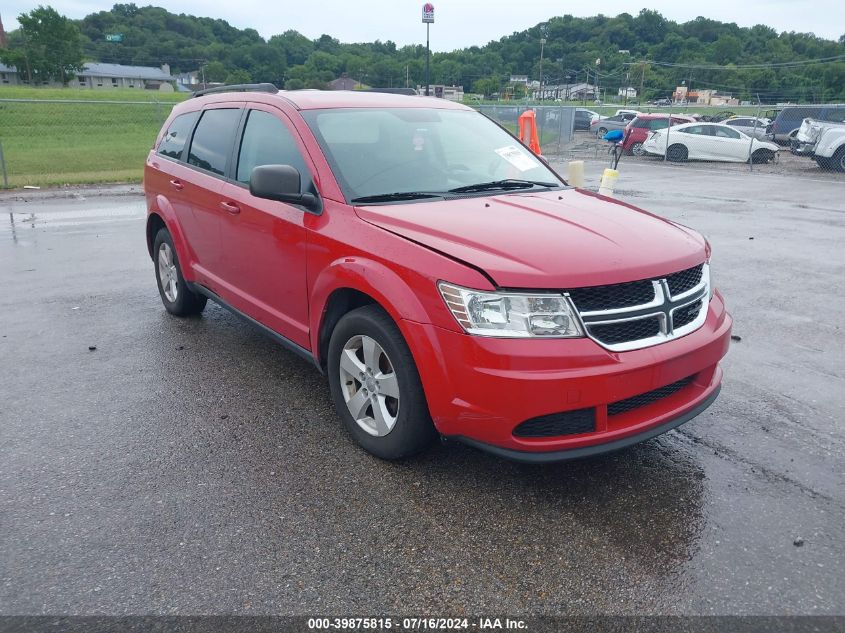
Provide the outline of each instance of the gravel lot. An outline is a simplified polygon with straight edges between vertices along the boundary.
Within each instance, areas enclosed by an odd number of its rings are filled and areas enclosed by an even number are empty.
[[[324,380],[315,370],[215,305],[197,320],[169,318],[160,304],[143,237],[144,199],[128,190],[67,190],[62,195],[0,196],[0,359],[0,614],[544,614],[845,614],[845,368],[842,333],[845,220],[845,179],[717,171],[633,161],[622,164],[617,196],[706,233],[714,248],[713,273],[735,319],[736,341],[725,362],[726,378],[720,399],[703,416],[666,435],[608,457],[541,467],[512,464],[449,442],[406,464],[382,463],[354,447],[337,421]],[[588,185],[595,185],[603,163],[588,163]]]

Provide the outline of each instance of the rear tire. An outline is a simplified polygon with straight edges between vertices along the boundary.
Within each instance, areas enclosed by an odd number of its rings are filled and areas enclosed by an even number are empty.
[[[646,153],[641,142],[636,142],[631,145],[630,150],[630,154],[637,156],[644,156]]]
[[[607,134],[608,130],[606,128],[600,127],[602,128],[599,128],[597,133],[599,137],[603,137]]]
[[[830,169],[840,172],[845,172],[845,146],[839,148],[829,160],[828,164]]]
[[[207,298],[192,291],[184,279],[176,251],[169,231],[165,228],[161,228],[156,235],[153,248],[153,252],[156,280],[163,305],[168,312],[176,316],[183,317],[200,314],[204,309],[207,303]]]
[[[437,433],[432,422],[418,372],[412,355],[399,329],[387,313],[377,305],[368,305],[352,311],[343,316],[332,332],[328,348],[327,369],[331,393],[339,415],[347,431],[360,446],[377,457],[388,460],[402,459],[423,451],[436,439]]]
[[[674,144],[669,147],[666,152],[667,160],[673,162],[682,162],[688,160],[688,149],[684,145],[678,144]]]

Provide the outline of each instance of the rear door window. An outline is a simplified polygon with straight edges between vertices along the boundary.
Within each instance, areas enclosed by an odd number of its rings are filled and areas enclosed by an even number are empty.
[[[188,158],[188,163],[202,169],[218,175],[225,175],[234,137],[241,113],[240,109],[207,109],[203,114],[197,127],[192,140]]]
[[[292,134],[284,123],[271,113],[253,109],[249,114],[242,138],[240,147],[237,171],[237,180],[242,183],[248,183],[253,169],[258,166],[267,165],[289,165],[295,167],[301,175],[301,192],[310,191],[311,176],[302,155]]]
[[[711,128],[711,135],[718,137],[725,138],[735,139],[739,139],[742,137],[738,131],[726,127],[720,126],[707,126]]]
[[[158,147],[158,155],[165,156],[177,160],[181,159],[184,148],[196,121],[200,114],[198,111],[184,114],[178,116],[172,121]]]
[[[653,119],[648,121],[648,125],[649,129],[653,130],[657,130],[664,129],[669,127],[669,119]]]

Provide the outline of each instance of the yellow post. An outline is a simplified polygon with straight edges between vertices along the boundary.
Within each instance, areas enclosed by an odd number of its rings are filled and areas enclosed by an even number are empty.
[[[617,170],[606,168],[603,173],[599,189],[599,194],[607,196],[612,196],[619,173]]]
[[[568,184],[577,187],[584,187],[584,161],[570,161],[568,164],[568,171],[567,178]]]

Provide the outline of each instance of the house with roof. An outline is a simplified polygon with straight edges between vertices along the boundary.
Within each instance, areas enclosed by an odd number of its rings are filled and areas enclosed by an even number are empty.
[[[84,64],[83,70],[77,73],[68,83],[68,87],[97,89],[128,88],[165,91],[172,92],[175,88],[176,78],[171,75],[169,64],[164,64],[160,67],[134,66],[91,62]],[[47,85],[34,79],[31,83],[25,72],[20,72],[18,69],[0,64],[0,87],[10,85]],[[61,86],[61,82],[51,82],[49,86]]]

